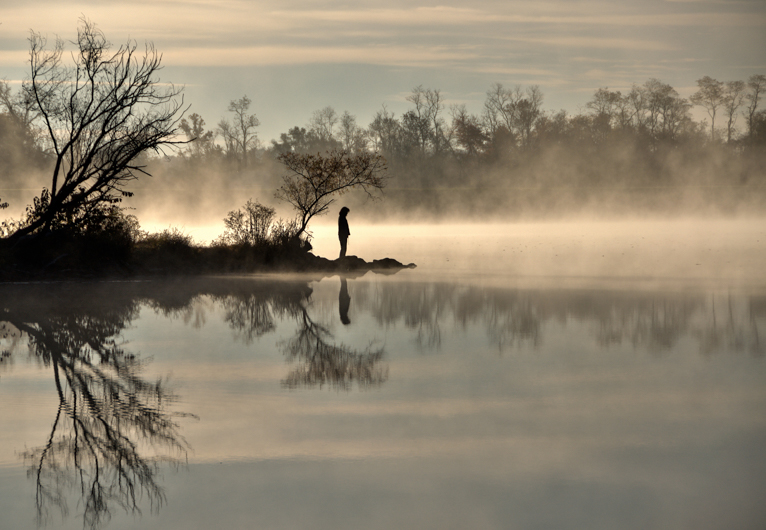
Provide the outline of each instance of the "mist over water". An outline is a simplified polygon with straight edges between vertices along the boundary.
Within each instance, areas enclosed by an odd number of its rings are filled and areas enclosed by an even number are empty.
[[[411,275],[458,277],[469,279],[497,277],[497,281],[511,282],[546,281],[569,282],[630,281],[675,283],[680,286],[695,282],[726,287],[761,287],[766,285],[766,219],[761,217],[745,218],[606,219],[501,223],[457,222],[394,224],[354,220],[364,213],[354,210],[349,214],[350,232],[348,253],[369,261],[389,257],[419,266]],[[337,227],[329,215],[310,225],[313,254],[331,259],[337,258],[339,250]],[[207,243],[222,232],[221,224],[191,225],[181,226],[200,243]],[[143,225],[153,231],[168,227],[158,223]]]

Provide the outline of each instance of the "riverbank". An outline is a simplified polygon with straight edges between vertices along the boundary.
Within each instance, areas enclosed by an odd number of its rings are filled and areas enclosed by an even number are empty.
[[[42,280],[142,277],[153,276],[282,272],[354,273],[373,270],[390,271],[416,267],[414,263],[405,264],[393,258],[374,259],[369,261],[354,255],[332,260],[310,253],[310,245],[300,244],[274,245],[196,246],[187,241],[171,240],[126,246],[111,245],[106,242],[84,238],[53,238],[41,239],[37,238],[8,248],[0,248],[0,282]]]

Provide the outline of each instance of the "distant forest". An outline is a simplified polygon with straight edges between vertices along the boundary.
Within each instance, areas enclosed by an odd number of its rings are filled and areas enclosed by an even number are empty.
[[[411,108],[398,117],[383,106],[366,127],[352,115],[329,107],[315,111],[305,125],[296,125],[267,144],[258,137],[257,105],[247,96],[229,103],[224,118],[212,127],[197,113],[187,114],[178,125],[179,148],[172,152],[145,154],[146,170],[154,176],[131,183],[136,196],[125,203],[139,213],[171,206],[183,219],[222,203],[224,210],[240,206],[251,198],[271,205],[285,169],[275,158],[284,152],[323,153],[332,149],[380,152],[389,166],[384,200],[371,206],[353,193],[341,200],[366,217],[443,218],[472,215],[487,219],[507,219],[593,213],[607,214],[762,213],[766,208],[766,110],[761,109],[766,87],[765,75],[753,75],[746,81],[721,82],[706,76],[697,81],[698,90],[686,100],[671,86],[653,78],[624,92],[598,88],[579,114],[544,109],[544,94],[539,87],[506,87],[498,83],[488,88],[482,112],[472,115],[464,105],[448,105],[441,90],[417,87],[407,96]],[[50,174],[51,160],[46,132],[38,129],[31,109],[7,82],[0,82],[0,169],[3,201],[23,200],[38,192]],[[705,110],[707,118],[696,122],[690,112],[695,105]]]

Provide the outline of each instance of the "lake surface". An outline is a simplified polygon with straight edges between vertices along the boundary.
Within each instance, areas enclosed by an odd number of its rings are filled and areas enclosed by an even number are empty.
[[[766,522],[766,284],[763,274],[766,222],[672,222],[488,225],[401,228],[353,227],[348,250],[369,260],[389,256],[419,267],[388,275],[269,275],[120,282],[60,282],[0,286],[0,527],[5,528],[588,528],[765,528]],[[333,257],[332,229],[319,227],[315,233],[316,253]]]

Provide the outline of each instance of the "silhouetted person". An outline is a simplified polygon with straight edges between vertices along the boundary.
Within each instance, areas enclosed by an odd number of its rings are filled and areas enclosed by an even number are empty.
[[[339,213],[338,224],[338,234],[340,242],[340,258],[346,257],[347,244],[347,240],[350,234],[349,226],[346,217],[350,210],[346,207],[342,207]]]
[[[339,294],[339,307],[340,319],[343,324],[346,325],[350,324],[350,320],[348,316],[348,313],[350,305],[350,296],[348,291],[347,280],[346,278],[341,278],[341,286]]]

